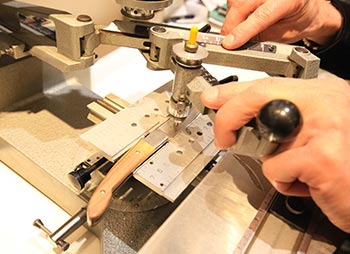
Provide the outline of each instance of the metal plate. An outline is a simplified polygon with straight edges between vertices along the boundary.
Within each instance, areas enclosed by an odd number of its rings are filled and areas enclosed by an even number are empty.
[[[106,157],[111,160],[115,160],[126,151],[137,141],[150,131],[165,122],[168,118],[167,108],[169,96],[167,93],[151,93],[151,94],[143,98],[139,101],[107,119],[103,122],[81,135],[82,139],[90,143],[106,154]]]
[[[196,119],[189,124],[186,128],[178,132],[167,144],[138,168],[134,173],[134,177],[159,194],[165,197],[171,201],[174,201],[202,169],[206,165],[202,165],[196,168],[191,167],[190,171],[192,172],[193,178],[186,182],[188,183],[176,189],[177,191],[170,193],[166,191],[173,184],[179,184],[175,180],[193,161],[208,145],[212,143],[214,139],[213,128],[212,129],[213,123],[207,116],[199,115]],[[213,151],[212,156],[208,156],[207,163],[211,160],[217,151]]]

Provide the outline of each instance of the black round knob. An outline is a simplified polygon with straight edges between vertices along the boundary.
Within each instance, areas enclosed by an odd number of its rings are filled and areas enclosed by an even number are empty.
[[[267,138],[269,141],[279,143],[290,141],[298,132],[301,126],[302,119],[301,114],[299,110],[296,105],[289,101],[280,99],[271,101],[263,106],[260,111],[257,117],[257,125],[261,136]]]
[[[71,172],[68,175],[69,179],[71,183],[75,188],[80,190],[84,188],[86,183],[91,179],[91,170],[90,172],[87,168],[83,168],[83,167],[79,169]]]
[[[288,211],[293,214],[295,215],[299,215],[303,214],[306,208],[304,200],[302,197],[290,196],[286,196],[285,199],[285,205]]]

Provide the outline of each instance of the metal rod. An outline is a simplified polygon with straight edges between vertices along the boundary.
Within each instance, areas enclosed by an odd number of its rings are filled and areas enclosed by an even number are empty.
[[[87,208],[83,207],[65,223],[63,225],[50,235],[50,238],[55,242],[57,242],[66,238],[86,222],[86,209]]]
[[[58,247],[62,250],[65,251],[69,248],[70,244],[64,240],[74,232],[87,221],[86,212],[86,207],[83,207],[74,215],[66,222],[54,232],[52,233],[49,229],[45,227],[43,222],[39,219],[36,219],[33,223],[33,225],[44,231],[52,242]]]

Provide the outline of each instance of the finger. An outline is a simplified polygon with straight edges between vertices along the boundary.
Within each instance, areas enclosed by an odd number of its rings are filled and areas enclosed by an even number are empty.
[[[313,180],[318,172],[314,164],[312,156],[307,155],[311,153],[307,150],[309,149],[307,145],[304,146],[285,151],[269,158],[264,161],[262,167],[263,172],[266,177],[273,183],[277,184],[279,191],[285,193],[290,191],[291,184],[297,181],[303,183],[307,183],[309,187],[313,187]],[[288,188],[288,184],[290,185]]]
[[[263,173],[276,189],[278,191],[283,194],[293,196],[310,196],[310,188],[309,184],[314,176],[312,174],[318,173],[312,170],[313,166],[310,166],[313,164],[310,156],[306,156],[308,150],[307,146],[300,147],[285,151],[279,154],[270,157],[263,162],[262,169]]]
[[[229,12],[230,18],[225,22],[226,26],[222,29],[224,34],[231,34],[225,38],[222,43],[225,48],[229,49],[233,49],[241,46],[249,40],[277,22],[282,19],[292,11],[290,7],[283,1],[275,1],[268,1],[257,8],[252,14],[247,17],[244,21],[238,22],[239,19],[232,21],[234,18],[230,16],[239,15],[236,9],[232,7]],[[229,26],[229,22],[233,22],[231,26]],[[229,27],[234,29],[228,31]]]
[[[302,31],[300,31],[296,29],[290,29],[290,25],[283,23],[279,22],[269,27],[260,33],[259,34],[259,41],[272,41],[284,43],[288,44],[296,42],[300,40],[305,37],[305,36]]]
[[[226,4],[227,6],[227,12],[232,6],[236,5],[241,6],[240,2],[236,0],[227,0]]]
[[[242,22],[247,19],[247,18],[253,10],[252,5],[248,4],[237,4],[233,3],[232,5],[228,7],[225,20],[221,29],[221,33],[223,34],[227,34],[235,27]],[[247,2],[252,2],[250,1],[249,1]]]
[[[255,97],[252,101],[248,91],[248,93],[243,92],[238,95],[221,106],[216,115],[214,127],[215,141],[216,147],[220,149],[226,149],[232,146],[236,141],[236,136],[235,132],[257,115],[257,113],[267,99],[259,98]]]
[[[243,91],[253,84],[250,82],[232,82],[222,85],[214,86],[202,92],[201,97],[201,99],[204,105],[210,108],[217,109],[219,108],[229,100],[231,99],[237,94]]]
[[[295,181],[291,183],[273,182],[272,184],[278,192],[279,192],[285,195],[290,196],[309,197],[310,195],[310,191],[308,185],[305,184],[298,181]]]
[[[227,4],[227,8],[226,17],[224,21],[223,25],[221,29],[222,34],[226,34],[232,30],[233,29],[231,28],[236,26],[245,20],[246,20],[249,15],[253,12],[261,5],[266,1],[264,0],[244,0],[242,1],[237,0],[233,1],[228,1]]]

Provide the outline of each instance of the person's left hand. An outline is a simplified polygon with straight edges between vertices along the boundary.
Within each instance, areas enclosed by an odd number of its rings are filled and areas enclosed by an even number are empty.
[[[226,37],[223,41],[223,46],[228,49],[233,49],[243,45],[244,43],[253,38],[259,41],[275,41],[285,43],[292,43],[300,40],[306,38],[315,42],[321,45],[326,45],[330,43],[338,32],[342,24],[342,18],[340,13],[329,1],[321,0],[227,0],[227,4],[228,8],[225,21],[222,27],[221,31]]]

